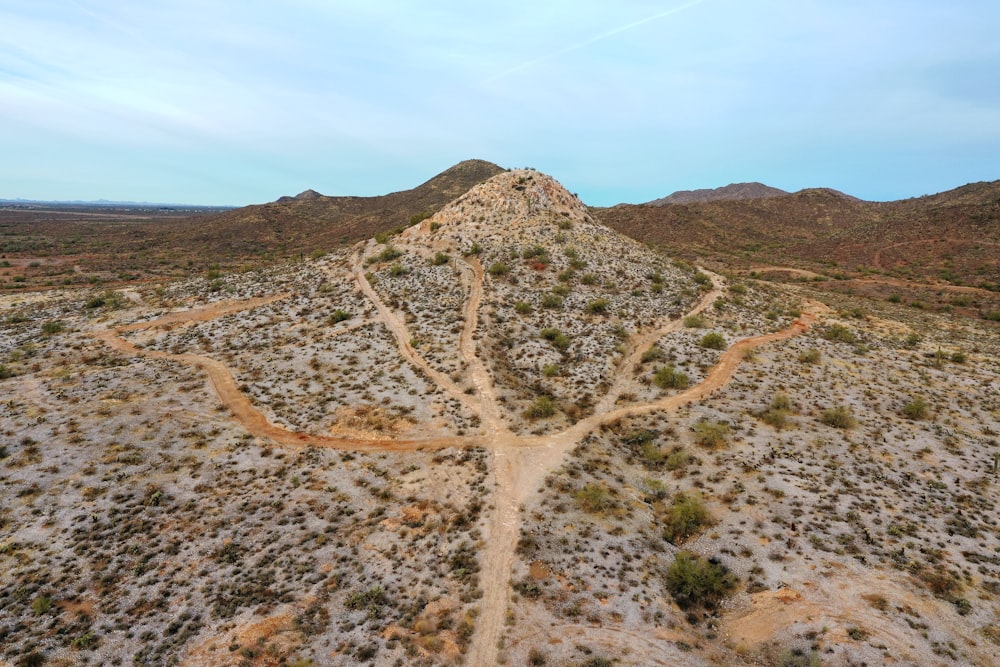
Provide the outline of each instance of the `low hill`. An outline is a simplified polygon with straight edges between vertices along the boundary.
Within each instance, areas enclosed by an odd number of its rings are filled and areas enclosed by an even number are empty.
[[[283,197],[275,202],[244,207],[213,216],[194,218],[184,224],[175,223],[163,232],[179,245],[209,248],[226,257],[270,253],[287,254],[306,253],[370,237],[377,233],[403,227],[412,221],[432,214],[477,184],[503,171],[501,167],[483,160],[466,160],[448,169],[415,188],[374,197],[344,196],[324,196],[310,189],[294,197]]]
[[[758,182],[730,184],[719,188],[711,189],[684,190],[675,192],[668,196],[648,202],[649,205],[658,206],[669,204],[680,204],[726,200],[737,200],[760,199],[788,195],[786,191],[768,186]]]
[[[653,205],[623,205],[594,211],[596,216],[613,228],[641,241],[663,246],[685,256],[724,258],[743,266],[782,265],[855,277],[876,271],[900,278],[993,288],[1000,283],[1000,263],[995,261],[1000,244],[1000,181],[973,184],[935,195],[893,202],[866,202],[829,189],[808,189],[786,196],[739,201],[719,201]]]

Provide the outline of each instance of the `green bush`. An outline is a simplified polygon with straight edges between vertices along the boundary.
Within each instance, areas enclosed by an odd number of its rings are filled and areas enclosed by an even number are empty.
[[[793,649],[786,649],[779,654],[775,662],[776,667],[820,667],[822,663],[819,654],[813,650],[795,648]]]
[[[547,249],[540,245],[536,245],[523,250],[522,257],[526,259],[535,259],[538,261],[545,263],[549,263],[549,254]]]
[[[700,342],[701,347],[708,349],[723,350],[726,346],[726,340],[722,334],[715,332],[710,332],[703,336]]]
[[[431,261],[432,266],[440,266],[446,264],[450,261],[450,257],[447,253],[441,252],[437,252]]]
[[[581,277],[581,284],[590,286],[597,284],[599,280],[597,275],[593,273],[588,272]]]
[[[50,320],[42,324],[41,330],[44,335],[54,335],[62,332],[65,330],[65,326],[61,321],[55,320]]]
[[[843,325],[839,324],[832,324],[824,330],[821,334],[824,339],[831,341],[852,344],[856,343],[858,339],[852,331]]]
[[[552,343],[552,345],[561,351],[565,350],[570,346],[571,342],[570,338],[563,333],[558,329],[549,327],[551,328],[545,328],[540,331],[540,337]]]
[[[509,273],[510,269],[508,265],[503,262],[494,262],[488,269],[488,273],[493,276],[498,277],[503,276]]]
[[[385,262],[391,261],[401,257],[403,253],[392,245],[387,245],[376,257],[378,261]]]
[[[903,413],[906,418],[912,420],[922,420],[927,418],[929,414],[929,406],[925,400],[919,397],[916,397],[905,405],[903,409]]]
[[[737,580],[724,566],[712,560],[698,556],[686,551],[681,551],[676,554],[674,561],[665,573],[665,584],[667,589],[681,608],[686,609],[698,606],[712,608],[729,592],[736,586]]]
[[[806,364],[816,364],[822,359],[822,353],[816,348],[811,348],[802,352],[798,356],[798,362]]]
[[[665,539],[674,544],[681,542],[694,535],[703,527],[711,525],[712,518],[700,495],[695,493],[689,494],[679,493],[674,499],[664,518],[665,524],[662,534]]]
[[[829,426],[842,429],[850,429],[856,425],[856,420],[850,408],[843,406],[836,407],[827,409],[822,411],[820,418],[821,422]]]
[[[556,411],[555,405],[550,397],[542,395],[536,398],[535,402],[524,412],[524,416],[529,419],[540,419],[552,417]]]
[[[563,299],[559,295],[552,293],[546,293],[542,298],[541,304],[543,308],[552,309],[558,309],[563,307]]]
[[[701,446],[711,449],[722,447],[728,443],[728,437],[730,430],[728,424],[721,422],[715,422],[703,420],[695,424],[694,428],[695,438],[695,442]]]
[[[8,379],[13,377],[16,375],[15,371],[6,365],[0,363],[0,380]]]
[[[525,315],[530,314],[533,310],[532,306],[528,303],[523,301],[517,301],[514,305],[514,309],[518,314]]]
[[[991,321],[1000,321],[1000,311],[990,311],[983,315],[984,319]]]
[[[347,320],[353,317],[351,313],[341,309],[338,309],[333,312],[329,318],[330,325],[339,323]]]
[[[400,263],[396,262],[389,269],[389,274],[394,277],[397,277],[405,275],[409,273],[409,269]]]
[[[588,313],[598,315],[603,315],[607,313],[609,306],[609,301],[603,298],[599,298],[588,302],[586,309]]]
[[[773,398],[769,407],[757,415],[763,422],[779,430],[786,426],[791,407],[791,402],[787,395],[778,392]]]
[[[644,363],[661,360],[665,358],[665,355],[662,349],[655,345],[644,351],[641,357],[641,362]]]
[[[543,365],[542,372],[545,377],[553,377],[559,375],[561,369],[559,365],[554,363]]]
[[[575,491],[573,496],[581,508],[588,513],[601,513],[613,508],[615,504],[615,502],[610,491],[604,484],[594,483],[590,483]]]
[[[690,381],[688,376],[681,371],[678,371],[673,365],[659,366],[653,374],[653,381],[660,389],[683,389],[689,386]]]
[[[478,242],[474,242],[471,247],[467,250],[463,252],[463,255],[468,256],[473,256],[481,254],[482,250],[481,246]]]
[[[700,314],[693,314],[684,318],[683,323],[686,328],[704,328],[707,323],[706,318]]]

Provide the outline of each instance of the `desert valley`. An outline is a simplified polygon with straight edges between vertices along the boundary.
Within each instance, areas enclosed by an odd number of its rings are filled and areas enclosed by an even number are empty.
[[[749,186],[600,209],[590,208],[546,173],[468,160],[412,190],[374,198],[303,195],[230,211],[99,214],[4,210],[0,224],[0,665],[540,665],[586,667],[644,665],[992,665],[1000,646],[1000,181],[901,202],[872,203],[820,188],[793,193]]]

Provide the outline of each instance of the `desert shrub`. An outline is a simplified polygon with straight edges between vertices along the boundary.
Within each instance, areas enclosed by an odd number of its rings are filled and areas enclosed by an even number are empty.
[[[556,348],[560,350],[565,350],[571,345],[571,339],[558,329],[549,327],[551,328],[545,328],[540,331],[540,336],[551,343]]]
[[[822,423],[835,428],[846,429],[853,428],[856,424],[856,420],[851,409],[845,406],[836,406],[836,407],[823,410],[820,417]]]
[[[409,219],[409,225],[415,225],[430,217],[431,217],[432,213],[427,211],[423,211],[412,215]]]
[[[774,664],[778,667],[819,667],[822,663],[819,655],[816,651],[798,648],[784,649],[777,657]]]
[[[701,347],[708,349],[723,350],[726,345],[726,340],[722,334],[715,332],[710,332],[703,336],[700,342]]]
[[[11,378],[15,376],[16,374],[14,370],[4,364],[0,364],[0,380]]]
[[[487,269],[489,274],[492,276],[497,277],[503,276],[509,273],[510,269],[506,263],[502,262],[495,262]]]
[[[53,605],[51,598],[44,596],[39,596],[32,602],[32,610],[37,616],[50,611]]]
[[[983,316],[985,320],[992,321],[1000,321],[1000,311],[988,311]]]
[[[816,348],[811,348],[802,352],[798,356],[798,360],[800,363],[811,364],[816,364],[822,359],[822,353]]]
[[[376,256],[378,261],[385,262],[394,260],[402,256],[402,252],[393,246],[392,245],[388,245]]]
[[[594,483],[590,483],[572,493],[574,498],[582,509],[589,513],[601,513],[610,509],[614,506],[615,502],[610,491],[604,484]]]
[[[822,331],[821,336],[825,339],[831,341],[852,344],[856,343],[858,339],[854,333],[844,325],[838,324],[832,324]]]
[[[925,400],[917,396],[903,407],[903,413],[906,418],[912,420],[922,420],[927,418],[929,414],[929,406]]]
[[[586,307],[587,313],[598,315],[602,315],[607,313],[609,306],[609,301],[603,298],[599,298],[589,302]]]
[[[389,269],[389,274],[394,277],[397,277],[405,275],[409,273],[409,269],[402,264],[397,262],[391,265]]]
[[[384,591],[381,586],[375,586],[365,591],[352,593],[345,601],[345,607],[352,610],[370,608],[374,606],[379,607],[387,603],[388,599]]]
[[[563,271],[562,271],[557,274],[557,279],[562,282],[568,282],[572,280],[575,276],[575,271],[571,268],[569,268]]]
[[[536,398],[535,402],[525,411],[524,416],[529,419],[537,419],[548,418],[554,415],[556,411],[555,405],[550,397],[542,395]]]
[[[561,369],[559,365],[560,364],[550,363],[543,366],[542,372],[545,377],[553,377],[559,375]]]
[[[438,251],[434,256],[430,263],[434,266],[440,266],[446,264],[450,261],[450,256],[446,253]]]
[[[684,318],[683,323],[686,328],[703,328],[706,326],[707,322],[706,318],[700,314],[693,314]]]
[[[599,280],[597,276],[593,273],[588,272],[581,277],[581,283],[588,286],[597,284]]]
[[[672,364],[657,368],[653,375],[653,381],[660,389],[683,389],[689,386],[690,382],[689,377],[683,372],[677,370]]]
[[[685,448],[681,447],[675,449],[668,454],[664,460],[664,466],[667,470],[672,471],[680,470],[688,465],[693,459],[692,455]]]
[[[351,313],[341,309],[338,309],[333,312],[329,318],[329,324],[336,324],[347,320],[353,317]]]
[[[544,295],[541,302],[542,307],[549,309],[555,309],[562,308],[563,304],[563,298],[557,294],[549,292]]]
[[[730,430],[728,424],[721,422],[715,422],[704,420],[695,424],[694,428],[695,438],[695,442],[701,446],[711,449],[719,448],[727,444]]]
[[[773,398],[768,408],[757,415],[763,422],[779,430],[787,425],[788,416],[791,408],[791,402],[787,395],[778,392]]]
[[[670,542],[676,544],[694,535],[703,527],[712,524],[712,518],[700,495],[695,493],[688,494],[680,493],[674,499],[664,518],[665,524],[662,533],[663,537]]]
[[[463,255],[468,256],[472,255],[472,256],[481,254],[482,248],[478,242],[474,242],[469,249],[463,252]]]
[[[736,586],[737,580],[725,567],[716,561],[695,555],[687,551],[681,551],[676,554],[674,561],[667,570],[665,576],[665,586],[680,607],[685,609],[698,606],[713,608],[718,601]]]
[[[641,363],[647,363],[653,361],[661,360],[665,358],[665,355],[663,351],[660,347],[654,345],[641,354]]]
[[[563,284],[558,284],[553,286],[551,290],[552,293],[562,297],[569,295],[572,289],[567,285]]]
[[[549,261],[549,254],[547,249],[539,245],[535,245],[523,250],[522,257],[526,259],[536,259],[547,264]]]
[[[703,289],[711,289],[712,283],[710,276],[700,271],[695,274],[694,279],[697,284]]]
[[[41,330],[44,335],[54,335],[62,332],[65,330],[65,326],[60,320],[50,320],[42,324]]]
[[[533,310],[532,306],[528,303],[523,301],[517,301],[514,305],[514,309],[518,314],[525,315],[530,314]]]
[[[547,664],[547,654],[536,647],[533,647],[529,650],[527,664],[533,667],[539,667]]]

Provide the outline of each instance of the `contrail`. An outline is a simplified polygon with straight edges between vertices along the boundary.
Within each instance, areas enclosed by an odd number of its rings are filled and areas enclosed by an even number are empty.
[[[589,46],[606,39],[648,23],[656,21],[702,4],[706,0],[695,0],[685,4],[635,21],[600,34],[587,40],[571,45],[559,50],[519,64],[506,70],[485,79],[483,83],[489,83],[506,77],[517,72],[524,70],[566,54]]]

